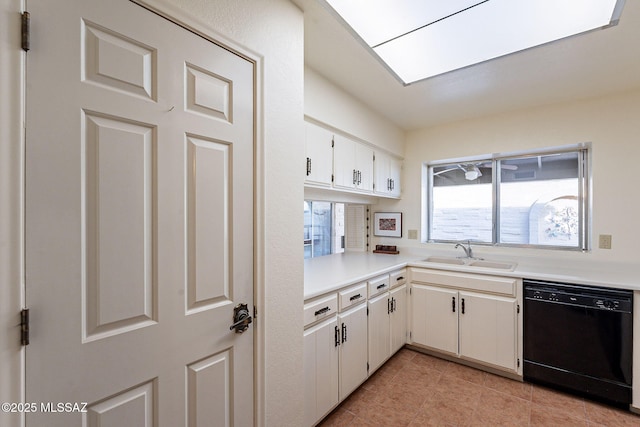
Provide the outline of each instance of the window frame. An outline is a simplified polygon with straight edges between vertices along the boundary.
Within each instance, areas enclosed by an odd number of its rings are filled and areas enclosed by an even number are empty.
[[[422,223],[422,243],[456,243],[460,240],[432,239],[433,211],[433,185],[434,181],[433,168],[464,163],[473,163],[488,162],[492,163],[492,234],[492,242],[470,240],[475,244],[488,246],[530,248],[587,252],[591,250],[592,185],[592,171],[591,164],[592,150],[590,142],[532,150],[504,153],[498,153],[433,161],[423,163],[422,178],[423,198],[421,219]],[[578,153],[578,199],[579,233],[577,246],[546,245],[540,244],[500,243],[500,194],[501,176],[500,169],[501,161],[538,156],[545,156],[566,153]]]

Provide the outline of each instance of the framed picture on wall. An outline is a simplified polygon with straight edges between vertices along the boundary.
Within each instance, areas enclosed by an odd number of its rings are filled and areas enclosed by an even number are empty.
[[[402,237],[402,213],[398,212],[374,212],[374,236],[398,237]]]

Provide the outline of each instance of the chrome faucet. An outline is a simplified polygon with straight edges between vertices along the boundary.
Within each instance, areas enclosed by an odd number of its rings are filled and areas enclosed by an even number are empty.
[[[466,248],[465,245],[461,243],[459,243],[455,245],[455,249],[457,249],[459,247],[460,247],[464,250],[466,258],[473,258],[473,254],[472,249],[470,245],[470,241],[468,239],[467,244]]]

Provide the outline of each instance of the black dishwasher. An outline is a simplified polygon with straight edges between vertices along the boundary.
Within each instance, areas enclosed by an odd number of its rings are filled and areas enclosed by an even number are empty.
[[[540,281],[524,279],[524,380],[530,381],[574,392],[592,398],[627,407],[632,397],[632,365],[633,291]]]

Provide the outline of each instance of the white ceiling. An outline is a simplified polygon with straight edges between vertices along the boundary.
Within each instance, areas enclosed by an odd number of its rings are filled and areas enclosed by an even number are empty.
[[[640,0],[627,0],[618,25],[604,30],[598,30],[513,54],[428,79],[405,87],[389,73],[379,61],[317,0],[291,0],[305,12],[305,64],[403,129],[409,130],[427,127],[443,123],[501,113],[507,111],[594,97],[640,88]]]

